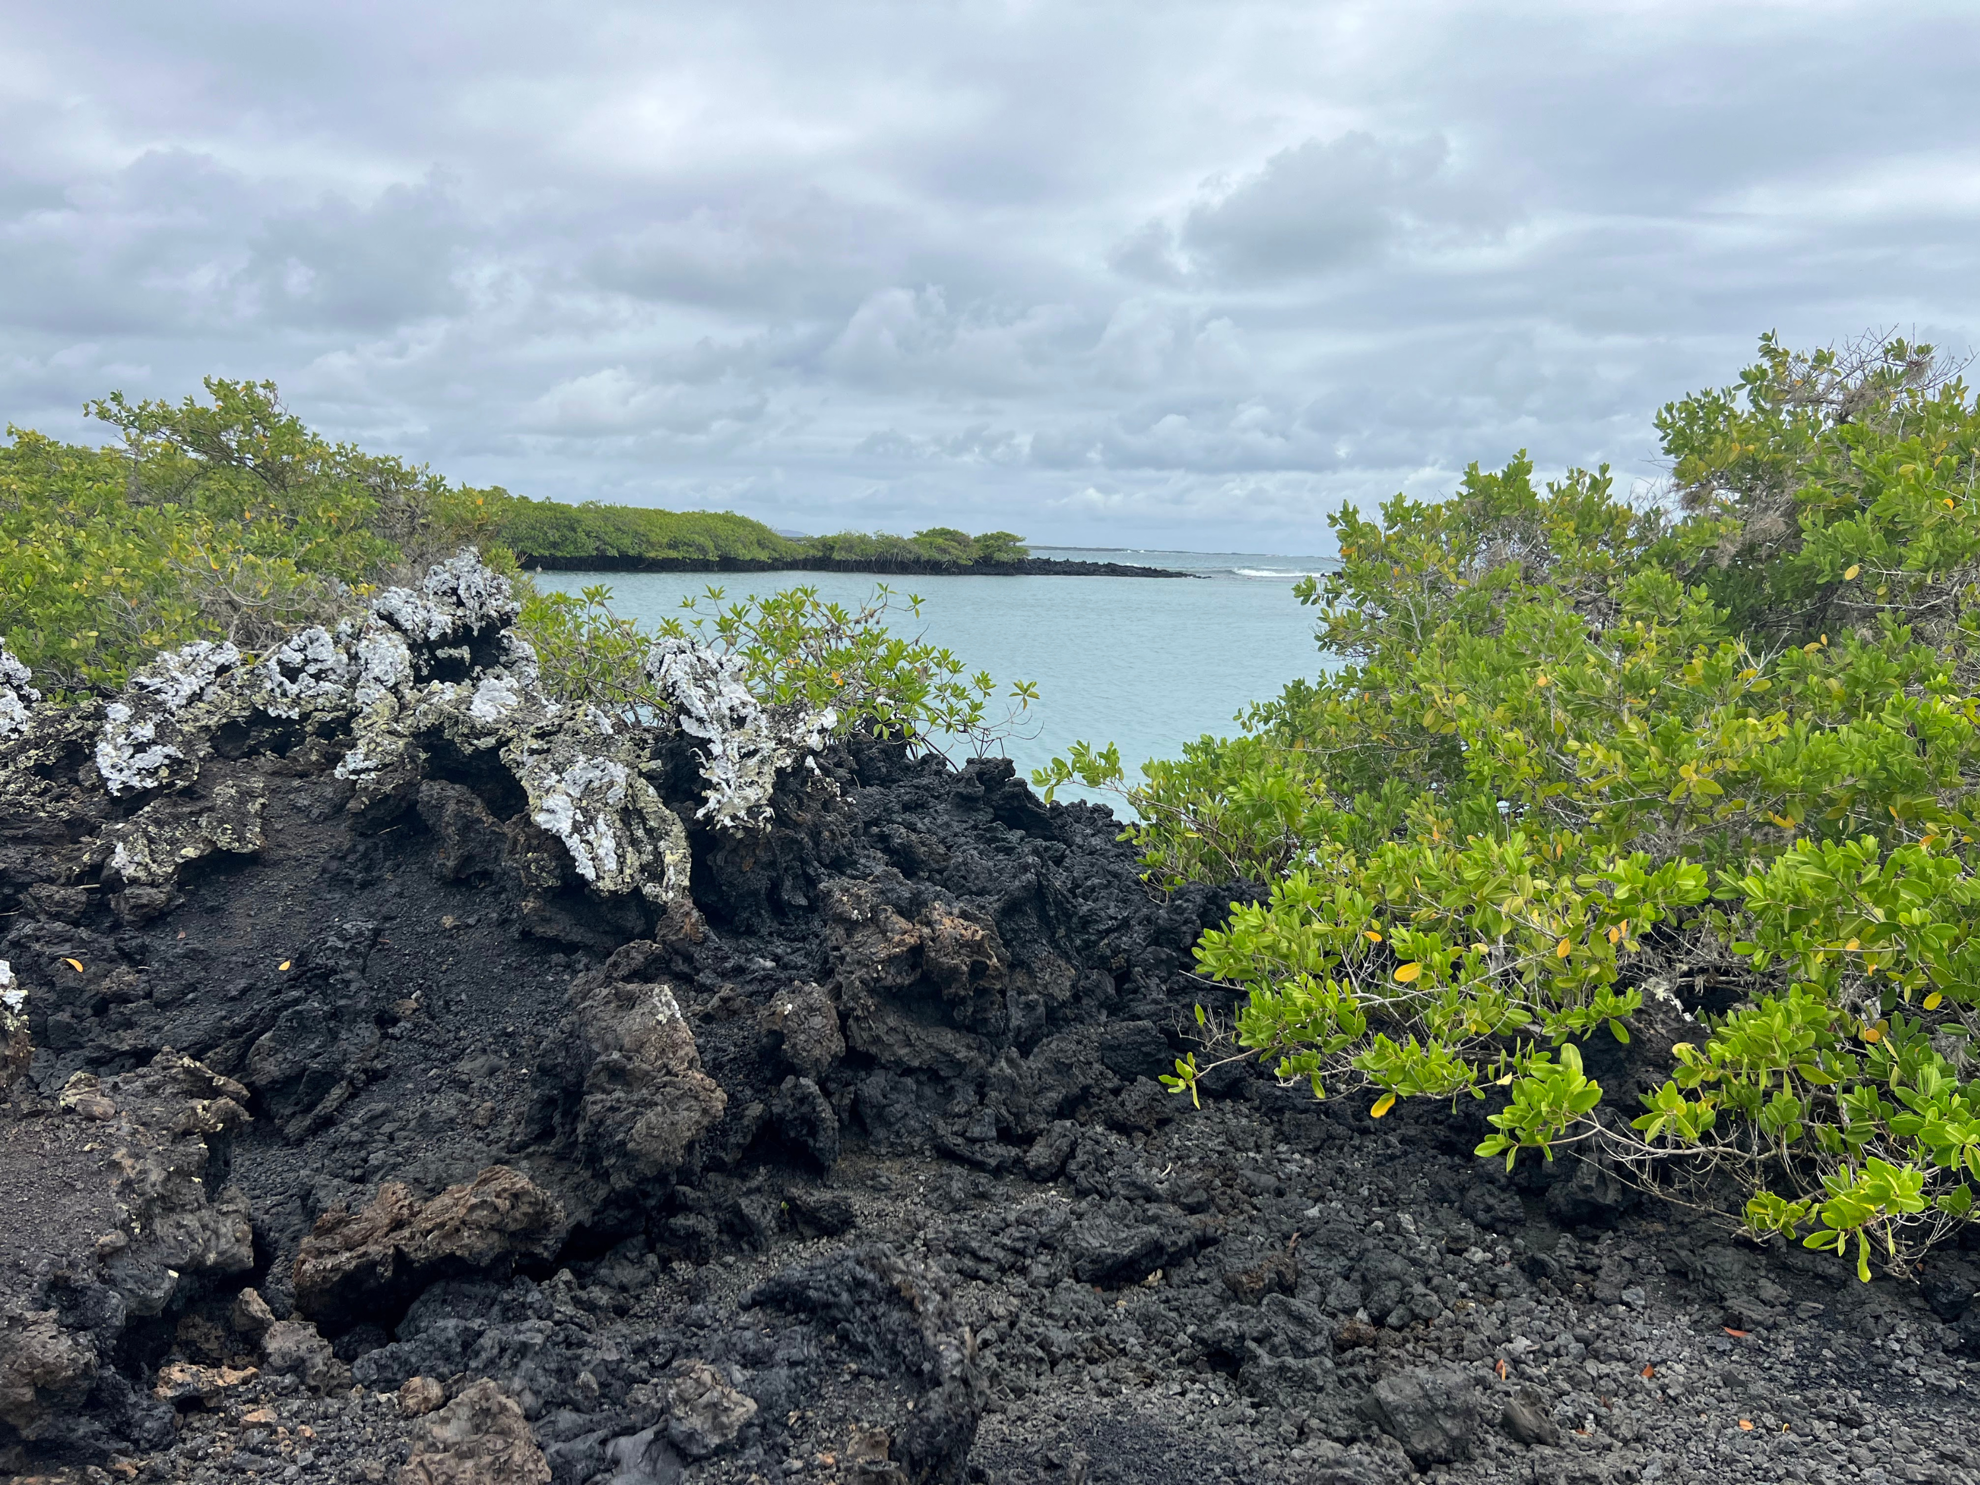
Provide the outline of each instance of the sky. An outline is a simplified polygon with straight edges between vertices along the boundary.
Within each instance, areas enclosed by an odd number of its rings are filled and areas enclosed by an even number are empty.
[[[1326,554],[1326,513],[1403,492],[1427,498],[1527,448],[1543,470],[1611,463],[1625,488],[1655,491],[1655,409],[1691,389],[1731,381],[1767,329],[1802,347],[1895,330],[1967,354],[1980,340],[1980,10],[1970,2],[1541,3],[1095,0],[1091,3],[609,3],[59,4],[29,0],[0,14],[0,417],[59,437],[105,441],[81,406],[108,391],[179,400],[209,375],[277,381],[288,406],[326,433],[530,496],[739,511],[791,530],[1009,529],[1040,543]]]

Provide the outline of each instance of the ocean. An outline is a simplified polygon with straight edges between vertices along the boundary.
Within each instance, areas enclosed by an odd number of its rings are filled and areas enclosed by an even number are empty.
[[[1003,688],[1018,678],[1036,683],[1039,693],[1021,730],[1002,745],[1025,776],[1076,740],[1117,745],[1131,779],[1146,759],[1176,756],[1184,743],[1202,735],[1235,733],[1235,716],[1253,701],[1274,697],[1289,679],[1316,676],[1324,663],[1313,638],[1312,611],[1299,606],[1291,589],[1301,576],[1326,570],[1320,558],[1251,553],[1202,553],[1036,546],[1038,557],[1115,562],[1190,572],[1194,580],[1099,577],[876,577],[860,574],[777,572],[757,574],[629,573],[545,573],[534,578],[542,587],[572,592],[595,582],[609,586],[615,612],[649,625],[713,584],[731,600],[808,584],[830,600],[852,605],[869,597],[876,581],[923,599],[918,633],[954,652],[972,670],[987,669]],[[1095,797],[1082,790],[1061,791],[1060,797]]]

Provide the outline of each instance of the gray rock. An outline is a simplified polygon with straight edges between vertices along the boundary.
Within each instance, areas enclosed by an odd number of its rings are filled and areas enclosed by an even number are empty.
[[[1506,1401],[1501,1424],[1509,1436],[1524,1445],[1555,1447],[1561,1442],[1561,1433],[1540,1394],[1531,1387],[1523,1387]]]
[[[1608,1226],[1640,1200],[1639,1190],[1624,1181],[1602,1157],[1577,1155],[1571,1158],[1565,1177],[1555,1181],[1547,1190],[1546,1203],[1549,1214],[1565,1226]]]
[[[490,1166],[471,1182],[452,1187],[422,1204],[403,1183],[385,1182],[373,1202],[354,1213],[340,1206],[323,1213],[301,1245],[293,1268],[297,1308],[337,1330],[390,1309],[433,1280],[457,1274],[490,1274],[506,1277],[518,1261],[546,1259],[557,1251],[568,1229],[563,1206],[524,1176],[506,1166]]]
[[[1054,1122],[1041,1134],[1024,1157],[1024,1172],[1033,1180],[1043,1182],[1055,1179],[1064,1168],[1079,1139],[1079,1127],[1069,1119]]]
[[[482,1380],[465,1389],[451,1404],[429,1417],[398,1476],[399,1485],[550,1485],[552,1472],[519,1404],[492,1381]]]
[[[1400,1444],[1419,1468],[1436,1463],[1449,1463],[1468,1457],[1477,1424],[1477,1397],[1472,1379],[1456,1369],[1415,1367],[1377,1381],[1369,1397],[1369,1411],[1379,1426]]]
[[[767,1045],[782,1056],[799,1075],[816,1080],[823,1076],[845,1055],[846,1046],[836,1009],[826,991],[814,984],[804,984],[774,998],[762,1013],[761,1022]]]
[[[307,1386],[318,1390],[331,1381],[338,1366],[330,1343],[322,1337],[311,1322],[292,1321],[276,1321],[267,1329],[261,1340],[262,1355],[266,1369],[277,1374],[295,1375]]]
[[[1171,1208],[1172,1219],[1128,1224],[1103,1215],[1075,1225],[1071,1239],[1074,1274],[1082,1282],[1100,1284],[1140,1281],[1155,1271],[1197,1251],[1209,1237],[1208,1229]],[[1151,1209],[1151,1215],[1160,1216],[1160,1208]]]
[[[1288,1412],[1310,1410],[1334,1383],[1335,1371],[1331,1358],[1320,1356],[1297,1358],[1269,1355],[1254,1343],[1247,1343],[1248,1356],[1239,1373],[1241,1387],[1262,1403]]]
[[[836,1112],[817,1084],[811,1078],[790,1076],[771,1095],[770,1112],[779,1133],[788,1143],[807,1154],[822,1167],[828,1169],[837,1161],[840,1149],[840,1129]]]
[[[668,1441],[690,1459],[701,1460],[732,1446],[757,1413],[758,1403],[729,1385],[712,1365],[699,1361],[690,1363],[669,1389],[669,1416],[665,1427]]]
[[[605,1446],[605,1456],[612,1469],[605,1485],[677,1485],[684,1475],[684,1463],[658,1426],[612,1440]]]

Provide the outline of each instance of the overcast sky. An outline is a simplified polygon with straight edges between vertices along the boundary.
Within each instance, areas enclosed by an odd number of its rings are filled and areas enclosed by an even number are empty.
[[[1731,378],[1766,328],[1806,345],[1891,326],[1968,351],[1980,338],[1980,7],[1954,3],[1360,3],[826,4],[421,3],[88,5],[30,0],[0,8],[0,405],[13,423],[95,441],[80,404],[111,390],[178,399],[208,374],[271,379],[313,425],[467,480],[539,496],[737,510],[796,529],[1008,528],[1039,541],[1324,553],[1324,513],[1343,501],[1447,490],[1468,461],[1500,462],[1525,445],[1545,468],[1606,460],[1637,479],[1658,474],[1651,414],[1675,394]]]

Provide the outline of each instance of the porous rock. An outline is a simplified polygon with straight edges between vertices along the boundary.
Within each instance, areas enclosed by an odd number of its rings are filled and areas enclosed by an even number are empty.
[[[776,1089],[770,1102],[770,1111],[779,1133],[790,1145],[802,1151],[820,1167],[828,1169],[837,1161],[840,1149],[840,1129],[836,1112],[816,1082],[808,1077],[790,1076]]]
[[[105,872],[106,884],[114,888],[171,888],[185,866],[217,852],[249,855],[263,849],[264,784],[252,776],[220,782],[206,800],[159,799],[149,804],[128,820],[113,826],[105,833],[112,850]],[[149,900],[153,905],[162,900],[154,894]]]
[[[758,1412],[758,1403],[732,1386],[714,1366],[698,1361],[689,1363],[668,1388],[667,1438],[689,1459],[704,1459],[733,1445]]]
[[[1577,1153],[1566,1162],[1565,1172],[1546,1189],[1546,1204],[1550,1215],[1566,1226],[1612,1226],[1621,1214],[1639,1202],[1641,1193],[1618,1173],[1604,1153]]]
[[[728,1104],[725,1090],[702,1070],[697,1046],[672,984],[659,972],[662,946],[649,940],[623,946],[602,968],[573,979],[570,994],[572,1014],[557,1057],[538,1072],[556,1092],[556,1117],[571,1155],[598,1173],[611,1190],[634,1190],[677,1173],[694,1143],[720,1120]],[[681,933],[701,932],[691,915],[679,918]]]
[[[424,1376],[410,1377],[398,1390],[397,1399],[401,1412],[408,1417],[423,1416],[440,1408],[446,1402],[444,1386],[436,1379]]]
[[[387,1182],[371,1204],[354,1213],[339,1205],[323,1213],[303,1242],[293,1267],[297,1308],[334,1331],[394,1309],[425,1285],[456,1274],[508,1274],[518,1263],[546,1260],[558,1250],[568,1229],[562,1205],[519,1172],[504,1166],[491,1166],[467,1184],[451,1187],[422,1204],[403,1183]]]
[[[118,1230],[96,1245],[103,1276],[134,1316],[153,1316],[165,1311],[187,1279],[245,1272],[253,1263],[253,1239],[246,1199],[236,1187],[211,1179],[224,1164],[228,1141],[248,1122],[246,1090],[194,1060],[167,1049],[143,1069],[101,1080],[84,1074],[70,1080],[71,1102],[94,1096],[111,1105],[107,1164],[122,1217]]]
[[[905,1425],[895,1439],[895,1455],[914,1485],[959,1485],[966,1477],[968,1455],[983,1411],[986,1392],[968,1331],[955,1320],[948,1300],[934,1276],[900,1257],[890,1246],[877,1244],[845,1249],[820,1262],[786,1269],[742,1298],[742,1306],[765,1305],[823,1320],[849,1350],[922,1390]]]
[[[65,1327],[55,1309],[27,1310],[10,1306],[0,1312],[0,1419],[30,1441],[41,1437],[52,1413],[81,1406],[97,1373],[100,1358],[91,1337]]]
[[[717,653],[683,638],[667,637],[654,643],[644,663],[649,678],[674,703],[680,728],[700,743],[701,769],[708,791],[697,816],[726,829],[768,823],[771,799],[779,774],[799,757],[818,750],[837,721],[836,713],[795,707],[778,709],[764,707],[746,687],[741,656]]]
[[[424,1424],[397,1478],[400,1485],[549,1485],[553,1474],[520,1406],[491,1379],[474,1382]]]
[[[32,684],[32,676],[28,667],[0,641],[0,742],[23,736],[29,729],[33,711],[41,701],[41,694]]]
[[[520,608],[507,581],[467,552],[429,569],[417,588],[392,587],[372,599],[364,617],[298,632],[251,666],[235,646],[201,641],[166,654],[136,672],[106,712],[95,748],[96,773],[114,798],[191,788],[213,757],[216,737],[286,724],[310,736],[343,738],[334,773],[352,786],[349,809],[379,828],[419,801],[428,754],[435,751],[505,771],[526,796],[529,821],[563,846],[570,871],[593,891],[666,903],[687,890],[688,846],[683,826],[639,771],[646,755],[644,741],[594,708],[560,706],[542,694],[534,651],[511,627]],[[113,874],[133,889],[158,889],[189,862],[214,850],[258,850],[258,818],[246,818],[247,802],[218,791],[205,812],[147,810],[113,828]],[[782,765],[795,756],[784,738]]]
[[[761,1017],[767,1050],[782,1057],[800,1076],[815,1080],[822,1077],[844,1057],[846,1048],[837,1011],[828,992],[815,984],[805,983],[772,998]]]
[[[330,1343],[321,1336],[314,1325],[304,1321],[286,1320],[272,1323],[261,1338],[261,1350],[266,1368],[275,1374],[296,1376],[304,1385],[314,1389],[321,1389],[337,1377],[340,1370]]]
[[[1071,1241],[1074,1276],[1082,1282],[1101,1285],[1137,1282],[1216,1240],[1216,1226],[1173,1209],[1164,1212],[1159,1207],[1147,1209],[1148,1220],[1126,1221],[1102,1213],[1074,1225]]]
[[[0,1420],[21,1439],[88,1457],[170,1438],[170,1409],[162,1400],[138,1391],[116,1369],[132,1326],[168,1317],[204,1285],[250,1268],[254,1245],[244,1197],[223,1178],[232,1134],[247,1123],[244,1089],[191,1059],[166,1050],[141,1069],[109,1077],[73,1076],[38,1126],[15,1123],[0,1131],[0,1152],[10,1190],[35,1186],[61,1194],[34,1210],[31,1226],[14,1227],[9,1236],[37,1261],[10,1263],[0,1273]]]
[[[27,992],[14,973],[10,962],[0,958],[0,1095],[4,1095],[15,1079],[27,1072],[32,1056],[32,1045],[27,1009]]]

